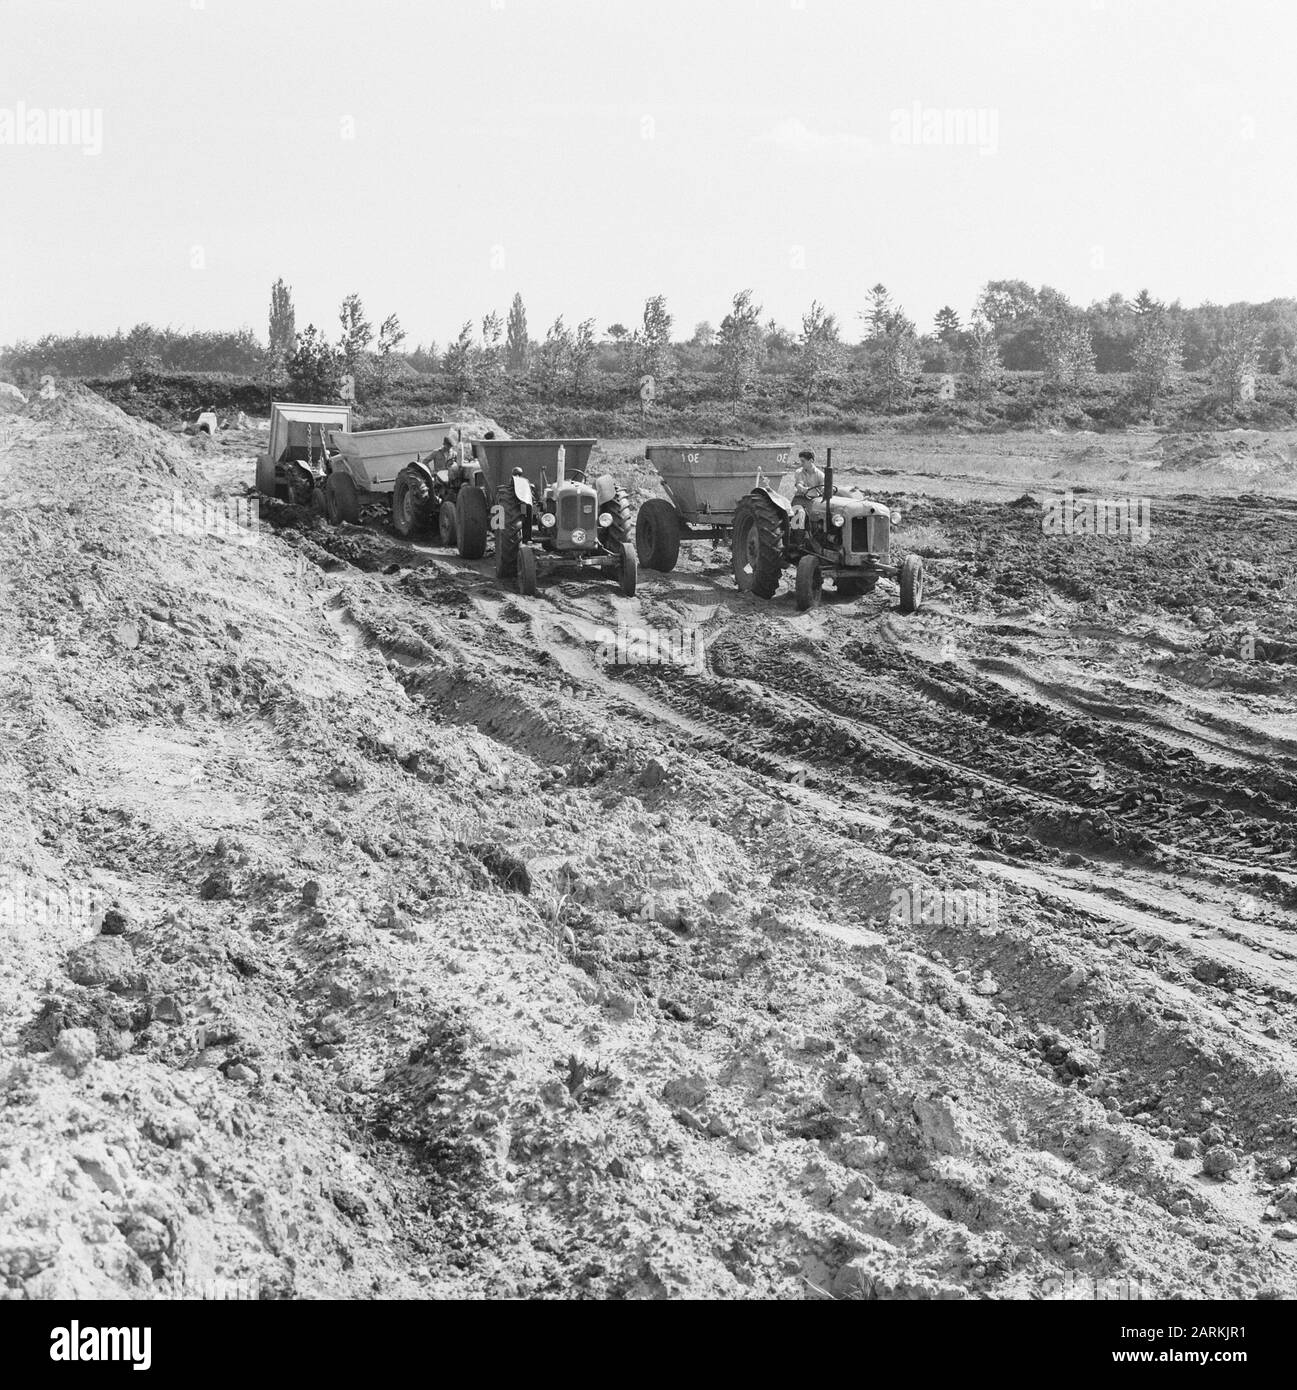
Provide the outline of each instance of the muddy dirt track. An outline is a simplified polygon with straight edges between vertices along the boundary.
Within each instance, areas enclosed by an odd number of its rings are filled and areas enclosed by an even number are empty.
[[[7,769],[1,832],[20,911],[9,911],[0,1141],[15,1195],[0,1214],[0,1270],[16,1297],[90,1291],[170,1296],[225,1278],[265,1295],[860,1298],[1089,1296],[1099,1282],[1144,1296],[1292,1296],[1297,1290],[1297,1113],[1294,1108],[1297,887],[1297,504],[1278,496],[1154,496],[1149,540],[1044,535],[1036,498],[930,497],[889,477],[858,481],[906,513],[896,535],[926,553],[930,591],[919,615],[899,615],[894,586],[798,615],[787,588],[770,604],[736,595],[725,550],[695,545],[671,577],[644,572],[634,599],[603,579],[546,581],[534,600],[501,591],[485,563],[267,505],[254,544],[148,528],[148,505],[173,495],[240,494],[247,480],[89,397],[36,405],[1,456]],[[687,642],[683,664],[651,660],[653,633]],[[32,884],[71,910],[31,909]],[[139,473],[132,496],[113,483],[114,466]],[[82,457],[90,483],[71,486],[68,457]],[[643,470],[611,462],[642,496]]]

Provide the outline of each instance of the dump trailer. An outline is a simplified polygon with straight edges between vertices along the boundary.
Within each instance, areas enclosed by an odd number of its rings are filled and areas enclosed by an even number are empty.
[[[660,572],[670,572],[678,562],[680,543],[685,540],[720,539],[732,531],[736,509],[741,499],[772,476],[776,482],[790,469],[791,445],[660,444],[647,446],[645,456],[654,465],[668,495],[667,499],[653,499],[641,504],[636,522],[635,543],[640,564]]]
[[[457,500],[462,554],[471,555],[463,540],[478,541],[484,519],[495,533],[497,578],[503,583],[515,582],[522,594],[536,593],[539,563],[576,569],[593,566],[616,578],[624,594],[635,593],[638,561],[628,537],[632,518],[628,496],[609,474],[590,480],[586,470],[595,439],[554,440],[475,440],[473,449],[481,470],[473,485],[462,487]],[[492,510],[484,515],[481,509],[491,500]]]
[[[325,510],[331,524],[358,523],[362,509],[376,505],[391,509],[394,526],[403,537],[411,535],[436,523],[436,507],[429,501],[434,487],[436,468],[432,461],[460,431],[452,421],[364,431],[338,429],[327,432],[328,453],[324,483]]]
[[[316,500],[327,473],[328,434],[346,435],[351,432],[353,417],[350,406],[278,402],[272,404],[268,448],[256,460],[256,485],[258,492],[267,498],[307,505]]]

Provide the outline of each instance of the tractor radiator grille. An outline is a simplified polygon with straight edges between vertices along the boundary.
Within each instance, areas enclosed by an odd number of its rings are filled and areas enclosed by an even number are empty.
[[[574,493],[567,493],[559,499],[559,525],[562,530],[569,532],[579,526],[579,496]]]
[[[850,544],[851,552],[887,555],[890,545],[890,518],[877,514],[852,518]]]

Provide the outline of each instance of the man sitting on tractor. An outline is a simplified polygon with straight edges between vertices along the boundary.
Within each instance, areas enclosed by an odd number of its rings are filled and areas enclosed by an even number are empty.
[[[793,500],[804,504],[811,489],[823,489],[825,476],[822,470],[816,465],[814,451],[805,448],[798,454],[799,466],[793,475]]]
[[[779,490],[788,496],[790,487],[793,509],[792,530],[804,530],[806,509],[811,499],[808,494],[814,490],[822,494],[825,478],[823,471],[816,465],[813,450],[805,449],[798,454],[799,466],[791,476],[791,484],[786,480]]]

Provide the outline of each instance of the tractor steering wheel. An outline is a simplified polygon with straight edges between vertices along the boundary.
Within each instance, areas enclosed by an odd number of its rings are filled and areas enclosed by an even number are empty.
[[[806,488],[800,489],[800,494],[810,500],[820,499],[823,495],[823,485],[813,485]]]

